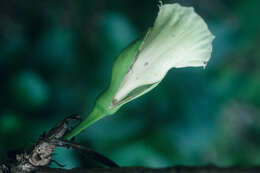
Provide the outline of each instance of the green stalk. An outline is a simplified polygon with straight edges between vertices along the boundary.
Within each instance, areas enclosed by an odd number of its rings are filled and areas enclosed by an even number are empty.
[[[112,71],[112,75],[110,84],[108,88],[97,98],[95,105],[91,113],[76,127],[66,135],[65,135],[64,139],[69,140],[94,123],[104,117],[113,114],[123,105],[136,97],[130,96],[123,101],[115,105],[113,105],[113,101],[115,94],[120,86],[126,73],[128,72],[135,59],[136,56],[143,41],[143,38],[140,39],[135,41],[122,51],[119,56],[114,63]]]
[[[95,106],[91,113],[77,126],[64,137],[64,139],[69,140],[80,133],[81,132],[88,127],[100,119],[107,115],[108,114],[104,111],[103,111],[101,107],[97,106]]]

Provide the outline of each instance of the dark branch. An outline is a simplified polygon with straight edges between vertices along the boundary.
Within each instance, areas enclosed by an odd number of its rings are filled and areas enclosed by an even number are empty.
[[[85,169],[73,169],[69,170],[59,169],[52,169],[50,168],[42,170],[37,171],[36,173],[259,173],[260,171],[260,167],[248,168],[231,167],[227,168],[219,168],[211,166],[207,166],[209,167],[179,167],[165,168],[155,169],[151,168],[135,167],[131,167],[111,168],[105,168]]]

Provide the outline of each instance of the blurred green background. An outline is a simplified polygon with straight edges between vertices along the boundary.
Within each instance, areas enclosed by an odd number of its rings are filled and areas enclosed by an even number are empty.
[[[125,105],[114,115],[101,120],[89,128],[77,137],[77,141],[104,154],[123,166],[139,165],[153,167],[163,167],[177,165],[196,165],[215,164],[219,166],[242,165],[260,165],[260,41],[260,25],[259,18],[260,0],[178,0],[183,5],[194,6],[195,10],[206,20],[210,29],[216,37],[212,57],[206,69],[196,68],[173,69],[167,75],[163,82],[151,92],[144,96]],[[158,12],[158,0],[152,0],[32,0],[21,1],[16,0],[1,0],[0,5],[0,116],[0,154],[3,158],[6,152],[13,149],[30,147],[42,132],[50,129],[57,122],[69,115],[77,113],[84,117],[90,112],[96,97],[109,83],[112,64],[121,49],[144,33],[153,22]],[[76,166],[91,167],[94,163],[86,157],[73,152],[62,149],[54,157],[68,168]]]

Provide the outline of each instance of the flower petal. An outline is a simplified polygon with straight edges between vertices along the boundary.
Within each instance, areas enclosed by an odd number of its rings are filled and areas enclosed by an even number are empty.
[[[196,13],[192,7],[184,7],[177,4],[169,4],[165,5],[161,5],[158,15],[152,28],[148,31],[140,49],[131,67],[124,78],[114,98],[117,101],[124,99],[131,91],[141,86],[160,82],[169,70],[174,67],[176,68],[185,67],[196,67],[200,66],[205,67],[211,55],[212,49],[212,42],[214,37],[209,30],[207,25],[201,17]]]

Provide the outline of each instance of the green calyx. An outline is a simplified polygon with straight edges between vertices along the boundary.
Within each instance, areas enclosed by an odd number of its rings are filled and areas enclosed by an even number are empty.
[[[108,88],[103,92],[100,95],[97,99],[93,109],[91,113],[75,128],[65,136],[65,139],[70,139],[75,136],[77,135],[86,128],[95,122],[104,117],[108,115],[114,114],[120,107],[132,99],[126,99],[126,101],[122,102],[119,104],[114,105],[115,102],[114,97],[125,75],[129,70],[134,60],[137,55],[143,41],[143,39],[138,39],[140,40],[137,40],[132,43],[122,51],[114,63],[112,70],[112,75],[110,83]]]

